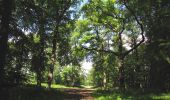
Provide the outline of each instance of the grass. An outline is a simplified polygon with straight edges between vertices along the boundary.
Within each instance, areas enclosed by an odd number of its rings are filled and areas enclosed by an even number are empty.
[[[93,94],[93,95],[95,99],[96,100],[170,100],[170,93],[155,93],[147,92],[143,92],[136,90],[125,92],[123,93],[119,91],[103,91],[99,90],[94,93]]]
[[[159,95],[152,95],[152,98],[156,100],[170,100],[170,93],[163,93]]]
[[[63,85],[57,84],[53,84],[52,83],[51,88],[55,89],[60,88],[75,88],[77,87],[72,87]],[[44,83],[42,83],[42,87],[48,88],[48,84]]]
[[[83,85],[78,87],[66,86],[67,85],[56,84],[52,84],[51,87],[53,89],[66,88],[86,88],[88,86],[83,86]],[[42,83],[41,86],[42,84],[42,88],[48,88],[48,84],[46,83]],[[36,85],[36,83],[34,82],[30,83],[28,84],[30,85]]]

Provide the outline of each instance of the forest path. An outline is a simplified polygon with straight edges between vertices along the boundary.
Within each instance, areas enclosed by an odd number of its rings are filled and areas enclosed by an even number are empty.
[[[94,91],[94,89],[84,88],[65,88],[67,89],[62,89],[62,90],[67,96],[63,99],[66,100],[94,100],[93,96],[92,98],[92,94]]]

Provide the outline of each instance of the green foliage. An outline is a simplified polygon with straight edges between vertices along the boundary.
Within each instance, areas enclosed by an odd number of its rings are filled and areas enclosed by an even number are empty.
[[[40,36],[36,35],[34,35],[33,38],[33,42],[36,44],[40,42]]]
[[[82,73],[79,67],[77,66],[68,66],[64,67],[63,71],[60,73],[61,77],[61,83],[68,86],[80,86],[82,83],[84,76],[80,73]]]

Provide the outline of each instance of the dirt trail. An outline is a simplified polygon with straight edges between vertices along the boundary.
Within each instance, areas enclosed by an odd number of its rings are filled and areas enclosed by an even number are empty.
[[[63,100],[93,100],[95,99],[91,96],[94,91],[94,89],[90,89],[84,88],[80,89],[82,88],[70,88],[68,89],[64,89],[63,92],[66,93],[67,97]]]

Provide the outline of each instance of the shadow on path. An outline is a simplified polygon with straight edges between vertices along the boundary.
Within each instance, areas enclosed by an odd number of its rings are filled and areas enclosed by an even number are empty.
[[[0,88],[0,100],[93,100],[93,97],[91,95],[94,91],[94,89],[80,88],[53,88],[49,90],[50,89],[44,88],[38,88],[30,86],[31,87],[27,86],[28,87],[24,86],[25,87],[16,87]]]

